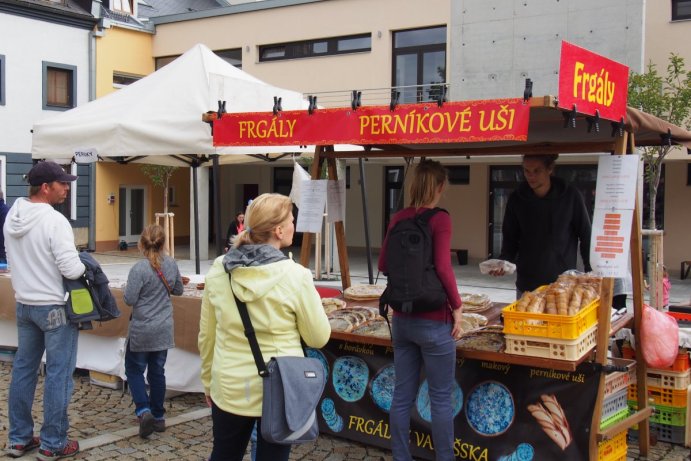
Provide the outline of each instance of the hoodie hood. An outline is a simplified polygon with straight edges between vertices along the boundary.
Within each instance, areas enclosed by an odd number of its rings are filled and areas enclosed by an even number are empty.
[[[518,193],[523,200],[541,200],[545,199],[550,200],[558,200],[566,193],[566,184],[563,179],[555,176],[551,176],[550,181],[550,189],[544,198],[537,197],[526,181],[521,182],[518,188]]]
[[[54,210],[52,206],[46,203],[36,203],[32,202],[27,198],[23,197],[16,200],[9,212],[6,219],[5,228],[10,236],[17,238],[21,238],[30,230],[35,227],[37,223]]]
[[[231,248],[223,258],[223,264],[225,271],[231,274],[231,283],[233,291],[239,299],[245,302],[251,302],[263,296],[284,278],[285,273],[293,263],[279,249],[267,244],[259,245],[243,245],[237,248]]]

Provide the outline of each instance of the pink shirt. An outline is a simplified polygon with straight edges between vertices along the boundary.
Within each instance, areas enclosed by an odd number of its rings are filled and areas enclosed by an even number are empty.
[[[434,244],[434,263],[437,274],[446,292],[450,308],[455,310],[461,307],[461,300],[456,283],[456,279],[451,265],[450,250],[450,242],[452,234],[451,220],[449,214],[444,212],[439,212],[430,217],[429,226]],[[435,311],[415,314],[403,314],[395,311],[393,315],[410,315],[431,320],[448,321],[452,319],[450,309],[440,309]],[[398,222],[403,219],[408,219],[430,208],[421,208],[417,209],[409,207],[400,211],[393,216],[388,226],[387,233]],[[379,255],[378,268],[381,272],[388,272],[386,266],[386,248],[387,238],[385,238]]]

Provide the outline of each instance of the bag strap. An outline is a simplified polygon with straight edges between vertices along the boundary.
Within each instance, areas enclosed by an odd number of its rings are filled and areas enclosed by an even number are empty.
[[[244,328],[244,333],[247,338],[260,376],[263,377],[268,377],[268,371],[264,362],[258,342],[256,338],[256,334],[250,319],[247,307],[245,302],[239,300],[235,294],[233,293],[234,298],[240,314]],[[229,272],[229,282],[231,277]],[[232,290],[232,284],[231,286],[231,292]]]
[[[445,209],[440,207],[435,207],[435,208],[427,210],[420,214],[416,216],[416,219],[422,221],[426,223],[430,220],[432,216],[441,211],[448,213],[449,212]]]
[[[152,268],[156,273],[164,285],[169,296],[170,296],[172,291],[167,281],[163,275],[160,269],[156,269],[152,264],[151,266]]]

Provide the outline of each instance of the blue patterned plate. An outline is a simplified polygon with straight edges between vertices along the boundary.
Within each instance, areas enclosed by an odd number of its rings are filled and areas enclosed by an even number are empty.
[[[476,386],[470,393],[466,405],[466,417],[470,427],[479,434],[486,436],[493,436],[500,435],[508,429],[513,422],[515,414],[515,408],[512,395],[506,386],[496,381],[486,381]]]
[[[369,379],[369,370],[365,361],[360,358],[353,356],[344,356],[337,359],[333,364],[332,383],[335,390],[339,397],[348,402],[354,402],[360,400],[363,396],[366,390]]]
[[[424,380],[419,389],[416,401],[416,405],[418,413],[422,419],[428,422],[431,422],[431,413],[428,384],[428,380]],[[453,416],[455,417],[461,411],[463,404],[463,392],[458,384],[454,379],[454,387],[452,391],[452,396]]]

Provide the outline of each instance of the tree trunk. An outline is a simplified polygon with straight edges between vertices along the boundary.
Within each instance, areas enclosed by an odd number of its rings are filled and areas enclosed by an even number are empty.
[[[169,189],[168,184],[168,180],[167,178],[164,182],[164,187],[163,202],[164,200],[163,207],[164,213],[168,214],[168,195]]]

